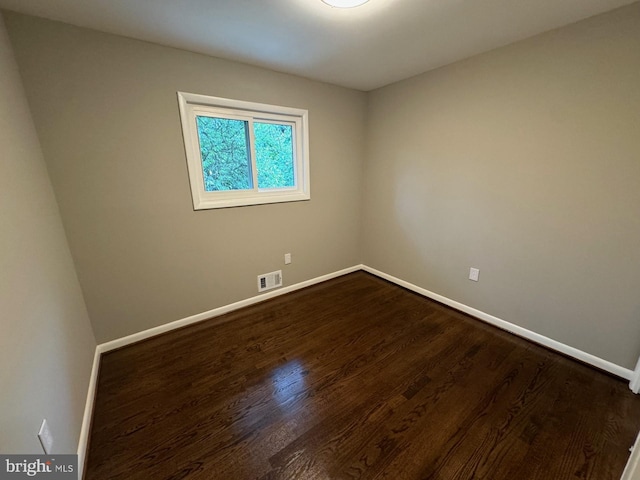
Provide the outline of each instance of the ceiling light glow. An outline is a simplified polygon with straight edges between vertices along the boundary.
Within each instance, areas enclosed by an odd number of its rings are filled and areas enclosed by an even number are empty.
[[[359,6],[364,4],[369,0],[321,0],[325,3],[333,7],[344,8],[350,8]]]

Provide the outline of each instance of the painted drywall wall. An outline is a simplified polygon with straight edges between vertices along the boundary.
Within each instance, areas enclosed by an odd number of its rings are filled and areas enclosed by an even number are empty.
[[[484,54],[372,92],[369,99],[363,230],[363,259],[366,264],[417,285],[628,368],[633,368],[640,352],[640,68],[640,4],[636,4]],[[480,268],[480,282],[468,281],[469,267]]]
[[[26,16],[6,14],[6,21],[26,90],[97,339],[103,342],[257,295],[257,275],[282,268],[285,286],[360,263],[361,178],[364,147],[366,94],[250,66]],[[308,109],[310,124],[311,201],[200,211],[193,211],[176,96],[181,91]],[[293,264],[284,266],[283,254],[292,253]]]
[[[36,434],[44,417],[48,420],[54,440],[53,453],[76,453],[94,351],[96,345],[56,203],[4,24],[0,15],[0,313],[0,453],[42,453]]]

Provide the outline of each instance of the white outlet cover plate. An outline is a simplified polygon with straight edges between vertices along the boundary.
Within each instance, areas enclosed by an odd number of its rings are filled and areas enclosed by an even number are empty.
[[[470,268],[469,277],[470,280],[475,281],[479,281],[479,269],[475,268],[471,267],[473,268]]]
[[[284,263],[287,264],[291,264],[292,262],[291,254],[289,253],[288,253],[284,255]]]

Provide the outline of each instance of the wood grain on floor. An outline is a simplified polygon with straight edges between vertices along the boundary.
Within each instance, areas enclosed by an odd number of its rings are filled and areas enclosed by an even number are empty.
[[[105,354],[102,359],[85,478],[89,480],[266,479],[356,479],[619,480],[640,423],[640,398],[633,395],[624,382],[559,355],[365,273],[358,272]]]

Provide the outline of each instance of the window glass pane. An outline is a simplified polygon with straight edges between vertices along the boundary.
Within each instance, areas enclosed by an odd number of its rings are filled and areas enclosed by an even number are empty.
[[[240,190],[253,189],[253,184],[249,148],[248,121],[202,116],[196,116],[198,135],[200,147],[205,191],[209,192],[214,191]]]
[[[292,125],[254,122],[254,130],[258,187],[263,189],[270,188],[280,188],[295,187],[293,143],[292,145],[293,129]]]

